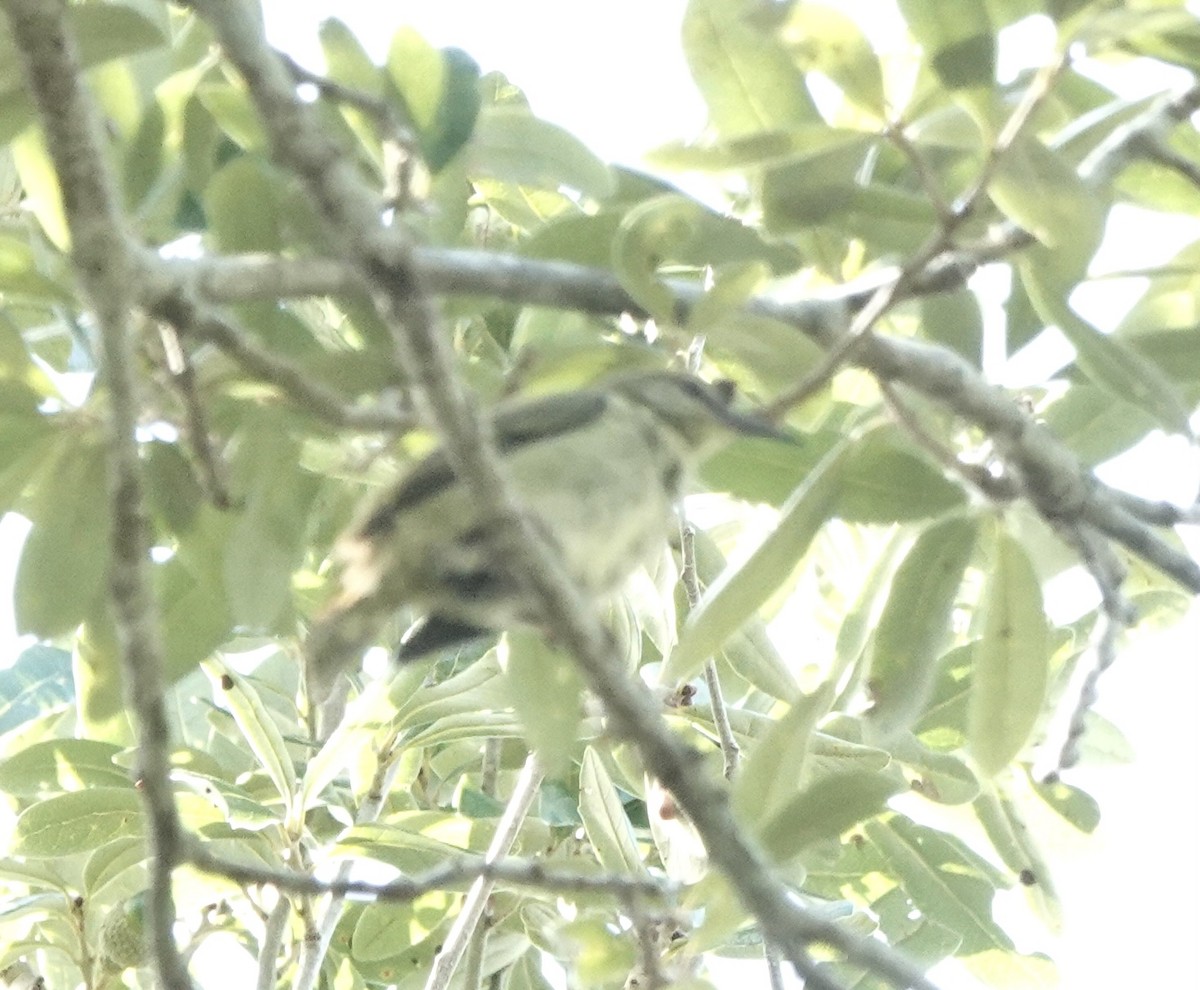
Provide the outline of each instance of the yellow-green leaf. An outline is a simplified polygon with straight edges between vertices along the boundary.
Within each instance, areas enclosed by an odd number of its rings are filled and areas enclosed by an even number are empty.
[[[615,786],[597,751],[589,746],[584,753],[580,774],[580,814],[589,840],[603,868],[618,875],[639,875],[645,871],[633,834],[631,825]]]
[[[994,559],[983,597],[984,631],[976,650],[968,720],[968,749],[982,772],[991,776],[1005,767],[1018,755],[1030,737],[1044,701],[1047,686],[1049,653],[1048,625],[1044,611],[1040,583],[1021,544],[1005,532],[998,533]]]
[[[783,507],[776,528],[740,567],[727,570],[707,591],[699,605],[688,618],[675,649],[665,663],[664,678],[669,681],[685,681],[763,604],[792,572],[804,555],[819,529],[829,518],[840,492],[842,467],[847,445],[842,444],[819,463]]]
[[[891,775],[858,771],[850,771],[820,779],[795,796],[765,822],[759,837],[769,854],[777,861],[786,861],[817,841],[836,837],[882,810],[888,798],[905,789],[903,780]]]
[[[869,717],[885,737],[909,727],[925,708],[934,682],[939,660],[950,635],[951,617],[966,566],[971,558],[977,534],[976,519],[956,517],[931,525],[921,534],[897,570],[877,628],[872,651],[870,690],[875,703]]]

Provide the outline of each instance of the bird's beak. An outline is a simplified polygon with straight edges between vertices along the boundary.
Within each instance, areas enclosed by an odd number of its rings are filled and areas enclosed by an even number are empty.
[[[741,412],[730,408],[726,408],[719,413],[721,419],[728,428],[739,435],[774,439],[793,445],[800,445],[800,440],[759,415]]]

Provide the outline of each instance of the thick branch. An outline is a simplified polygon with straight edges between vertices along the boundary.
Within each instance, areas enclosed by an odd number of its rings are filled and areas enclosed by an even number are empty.
[[[84,85],[78,49],[65,27],[65,5],[57,0],[5,0],[4,5],[27,82],[37,105],[47,145],[57,173],[72,242],[72,262],[100,332],[103,373],[108,390],[108,446],[113,536],[110,590],[121,650],[124,682],[137,733],[141,791],[150,823],[149,842],[152,858],[149,897],[154,954],[162,987],[184,990],[191,984],[172,935],[175,915],[170,874],[179,857],[180,829],[168,778],[169,729],[163,697],[161,644],[149,578],[149,540],[135,434],[138,410],[130,316],[135,304],[136,249],[119,202],[117,186],[108,164],[100,119]]]
[[[994,438],[1005,461],[1021,477],[1035,506],[1049,519],[1073,519],[1094,526],[1195,593],[1200,593],[1200,565],[1160,538],[1147,523],[1167,525],[1185,521],[1186,512],[1162,503],[1144,503],[1101,483],[1085,470],[1070,449],[958,354],[940,345],[873,334],[854,350],[850,363],[890,381],[903,383],[953,411]],[[427,289],[438,294],[490,296],[510,301],[598,313],[646,315],[611,273],[575,264],[539,261],[490,252],[423,249],[412,253],[413,266]],[[168,267],[217,302],[266,297],[278,291],[295,296],[362,291],[363,282],[348,265],[327,260],[283,261],[252,258],[175,262]],[[799,301],[783,301],[766,295],[748,300],[743,309],[750,314],[769,317],[797,329],[827,350],[842,342],[856,313],[878,291],[854,284],[840,292]],[[962,255],[936,260],[931,271],[908,288],[911,295],[954,288],[972,267]],[[671,285],[684,313],[705,295],[700,285],[678,282]]]

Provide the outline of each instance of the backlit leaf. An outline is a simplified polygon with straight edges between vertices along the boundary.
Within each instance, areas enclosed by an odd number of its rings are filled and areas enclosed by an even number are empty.
[[[1033,731],[1047,689],[1049,654],[1048,626],[1043,606],[1040,583],[1021,545],[1004,531],[997,535],[982,604],[984,615],[983,635],[976,647],[968,722],[968,747],[977,765],[986,774],[996,774],[1019,754]]]

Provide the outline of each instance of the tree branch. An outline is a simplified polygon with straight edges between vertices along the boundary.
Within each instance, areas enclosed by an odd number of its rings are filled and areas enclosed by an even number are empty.
[[[671,882],[646,876],[582,873],[547,868],[541,861],[521,858],[498,858],[489,862],[486,857],[466,856],[444,862],[424,873],[385,883],[376,883],[347,879],[321,880],[308,873],[274,869],[217,857],[193,839],[187,851],[187,861],[197,869],[243,884],[271,886],[288,893],[315,897],[328,894],[356,901],[407,903],[433,891],[458,889],[479,880],[559,894],[606,894],[618,898],[637,896],[669,901],[679,892]]]
[[[380,407],[360,407],[348,405],[337,393],[316,381],[298,365],[255,344],[251,337],[211,309],[197,304],[181,284],[167,291],[147,291],[145,303],[152,314],[173,327],[180,334],[212,343],[255,376],[274,385],[298,405],[314,415],[342,428],[353,430],[402,432],[413,428],[413,417],[403,412]]]
[[[765,933],[795,965],[804,966],[807,946],[816,940],[829,945],[898,986],[931,987],[918,968],[878,942],[851,936],[798,904],[733,818],[726,790],[709,775],[692,750],[671,733],[656,706],[616,659],[600,621],[538,534],[525,520],[490,446],[488,433],[454,370],[454,356],[427,294],[428,287],[410,246],[378,221],[375,197],[320,126],[311,109],[297,99],[291,77],[267,47],[260,28],[245,5],[229,0],[193,0],[192,5],[210,24],[247,84],[277,160],[299,178],[324,220],[339,252],[355,267],[394,337],[397,353],[438,426],[449,460],[497,542],[559,639],[572,653],[593,690],[603,701],[616,731],[637,743],[651,771],[674,793],[708,844],[711,861],[719,867],[759,921]]]
[[[484,913],[495,882],[480,876],[473,883],[453,924],[437,954],[425,985],[425,990],[446,990]],[[492,839],[484,859],[485,864],[495,862],[508,855],[535,799],[544,774],[533,754],[527,758]],[[469,990],[474,990],[473,984],[468,983]]]
[[[27,83],[37,105],[48,149],[55,166],[72,243],[72,263],[100,332],[102,369],[108,392],[107,424],[113,552],[110,576],[110,592],[119,641],[124,685],[137,735],[139,786],[146,808],[151,863],[148,901],[154,958],[160,985],[171,990],[188,990],[190,981],[172,934],[175,916],[171,873],[179,860],[181,831],[169,780],[170,735],[163,695],[163,657],[155,605],[149,579],[149,534],[135,432],[139,414],[132,333],[129,323],[136,303],[137,249],[121,208],[115,180],[108,163],[100,118],[84,84],[78,47],[66,28],[64,4],[58,0],[3,0]]]
[[[887,381],[901,382],[951,410],[995,439],[1005,461],[1024,478],[1035,481],[1028,493],[1038,510],[1049,520],[1071,515],[1088,522],[1195,593],[1200,593],[1200,566],[1153,533],[1149,525],[1172,525],[1188,521],[1188,512],[1165,503],[1138,499],[1095,480],[1066,446],[958,354],[938,344],[872,334],[856,347],[848,362]],[[540,261],[490,252],[420,249],[413,252],[413,266],[430,292],[451,295],[483,295],[521,303],[597,313],[646,315],[611,273],[570,263]],[[349,266],[326,260],[298,262],[250,258],[166,263],[165,272],[193,280],[198,290],[217,302],[261,298],[276,290],[292,296],[363,291],[363,284]],[[839,292],[794,302],[766,295],[750,298],[742,308],[747,314],[770,318],[793,327],[827,350],[844,347],[854,316],[880,291],[853,283]],[[924,274],[914,276],[904,298],[961,286],[968,265],[960,251],[934,256]],[[670,285],[685,314],[705,296],[702,286],[675,281]]]

